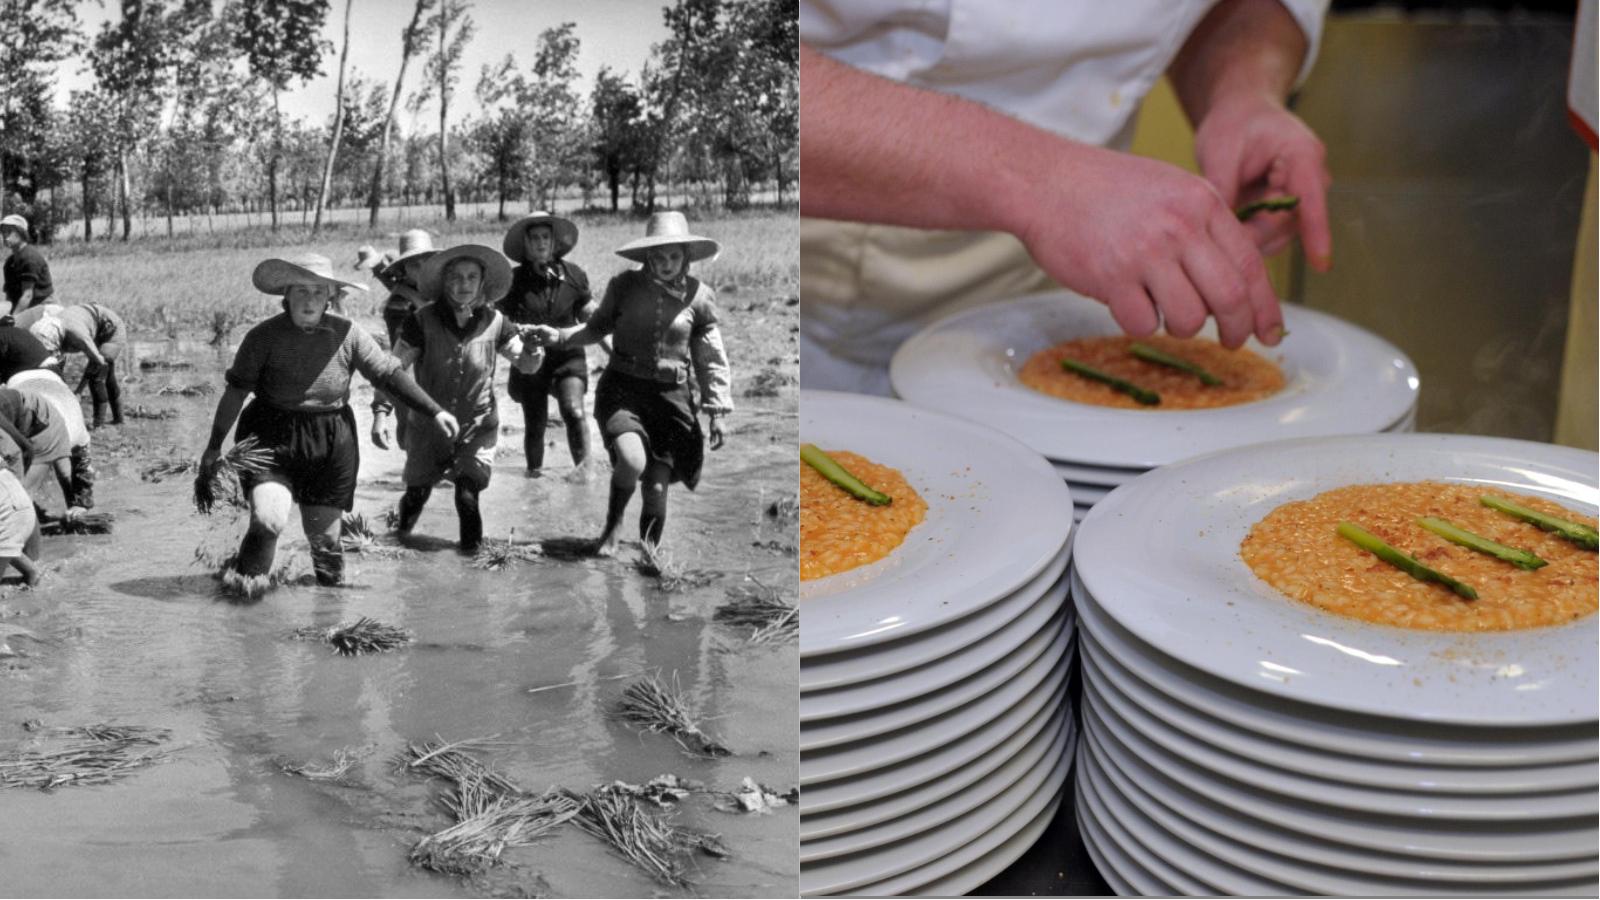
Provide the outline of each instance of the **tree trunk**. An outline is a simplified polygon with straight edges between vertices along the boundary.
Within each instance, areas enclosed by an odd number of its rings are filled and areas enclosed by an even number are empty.
[[[279,227],[277,201],[277,173],[281,152],[281,115],[278,90],[275,85],[272,92],[274,113],[273,132],[273,143],[268,166],[268,198],[272,231],[276,232]]]
[[[82,175],[84,230],[84,239],[86,243],[92,241],[93,234],[92,185],[92,174],[86,170]]]
[[[390,101],[380,140],[377,159],[369,193],[369,227],[377,227],[383,190],[383,178],[394,119],[399,102],[408,65],[414,49],[414,36],[420,24],[426,0],[417,0],[411,22],[403,36],[402,60]]]
[[[343,31],[343,42],[336,85],[336,112],[330,144],[312,226],[312,235],[318,234],[321,226],[323,212],[330,192],[334,167],[342,135],[344,115],[344,85],[349,45],[349,31],[351,7],[353,0],[346,0],[346,7]]]
[[[123,227],[122,239],[126,242],[130,239],[131,231],[130,190],[130,177],[127,164],[125,151],[119,151],[116,164],[117,176],[117,194],[120,202],[121,216]]]

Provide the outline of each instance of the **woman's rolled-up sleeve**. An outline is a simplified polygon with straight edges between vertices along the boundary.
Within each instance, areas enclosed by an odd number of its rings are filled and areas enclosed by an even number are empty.
[[[731,389],[731,372],[728,359],[717,322],[716,306],[708,296],[702,296],[694,301],[692,308],[694,319],[690,340],[691,357],[700,389],[702,407],[708,414],[725,415],[734,410]]]
[[[267,356],[264,338],[258,327],[247,332],[238,349],[231,365],[224,376],[227,385],[247,392],[254,392],[258,384]]]
[[[384,350],[366,330],[358,325],[351,324],[348,339],[351,345],[351,357],[353,368],[375,385],[381,388],[402,368],[399,359]]]

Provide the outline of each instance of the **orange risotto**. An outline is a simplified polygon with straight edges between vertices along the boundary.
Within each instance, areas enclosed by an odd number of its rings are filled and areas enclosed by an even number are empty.
[[[1263,399],[1281,390],[1286,380],[1276,364],[1247,349],[1228,350],[1213,340],[1198,338],[1184,340],[1162,335],[1139,338],[1115,336],[1074,339],[1035,353],[1017,373],[1022,383],[1035,390],[1074,402],[1111,407],[1160,411],[1224,407]],[[1059,364],[1065,357],[1160,394],[1160,405],[1144,405],[1111,387],[1065,370]],[[1139,359],[1129,352],[1136,340],[1202,368],[1222,381],[1221,385],[1207,386],[1189,372]]]
[[[910,531],[923,519],[928,506],[897,470],[874,463],[861,456],[847,451],[827,451],[830,456],[849,472],[874,489],[893,498],[888,506],[873,506],[858,500],[826,479],[810,465],[800,464],[800,577],[804,581],[833,575],[883,559],[903,542]]]
[[[1483,494],[1502,496],[1537,510],[1593,526],[1596,520],[1549,501],[1471,485],[1421,482],[1347,486],[1280,506],[1254,525],[1241,546],[1241,557],[1257,576],[1288,596],[1336,614],[1379,624],[1427,630],[1472,632],[1501,631],[1560,625],[1595,613],[1597,606],[1597,554],[1478,503]],[[1340,521],[1353,522],[1426,565],[1476,588],[1480,599],[1467,601],[1440,584],[1420,581],[1335,533]],[[1436,516],[1487,539],[1536,554],[1549,564],[1536,570],[1523,570],[1483,553],[1453,544],[1416,524],[1422,516]]]

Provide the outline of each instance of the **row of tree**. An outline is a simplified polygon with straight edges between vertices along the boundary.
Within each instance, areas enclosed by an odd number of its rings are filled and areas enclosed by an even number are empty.
[[[441,203],[451,220],[459,198],[496,198],[501,217],[513,200],[549,207],[557,196],[604,194],[615,211],[625,191],[634,210],[652,211],[664,183],[695,184],[729,208],[750,203],[753,186],[773,186],[782,203],[798,178],[797,0],[675,0],[662,11],[668,31],[634,78],[607,65],[584,97],[576,88],[580,37],[570,21],[541,32],[530,61],[509,57],[480,71],[472,90],[477,110],[460,118],[465,52],[478,29],[469,0],[411,0],[399,33],[403,57],[393,84],[347,70],[351,0],[263,0],[120,0],[116,15],[91,36],[81,32],[71,0],[0,0],[0,207],[30,215],[45,241],[59,224],[81,217],[85,237],[93,237],[97,214],[128,238],[135,215],[183,216],[260,210],[276,229],[281,206],[315,210],[314,230],[329,206],[366,206],[373,226],[382,206]],[[335,114],[326,122],[285,121],[280,99],[320,75],[329,59],[337,59]],[[72,93],[63,110],[53,101],[60,65],[82,53],[95,83]],[[322,37],[335,11],[342,24],[339,46]],[[429,106],[438,109],[436,128],[418,121]]]

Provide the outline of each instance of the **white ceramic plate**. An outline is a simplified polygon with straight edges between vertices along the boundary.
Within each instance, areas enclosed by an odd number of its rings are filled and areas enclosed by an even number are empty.
[[[1325,707],[1414,720],[1489,726],[1593,725],[1600,716],[1600,618],[1592,616],[1561,627],[1481,634],[1429,632],[1371,625],[1289,600],[1255,576],[1239,557],[1239,545],[1252,525],[1278,506],[1348,484],[1433,479],[1546,497],[1593,515],[1599,500],[1596,454],[1532,442],[1450,435],[1371,435],[1281,442],[1233,450],[1165,467],[1118,489],[1088,515],[1075,547],[1074,571],[1108,615],[1158,651],[1209,673],[1273,696]]]
[[[1145,468],[1121,468],[1094,466],[1055,460],[1050,460],[1051,466],[1062,479],[1072,485],[1080,484],[1105,487],[1114,487],[1131,480],[1149,470]],[[1078,497],[1074,492],[1075,503]]]
[[[838,893],[881,882],[934,863],[945,866],[947,873],[987,852],[1027,822],[1059,794],[1072,762],[1068,757],[1058,757],[1001,791],[980,809],[909,838],[862,853],[801,865],[800,892],[805,895]],[[923,872],[926,877],[937,877],[944,872]],[[960,860],[962,850],[977,850]]]
[[[1068,485],[1072,492],[1076,506],[1091,507],[1101,501],[1115,488],[1073,483]]]
[[[1335,870],[1351,876],[1367,875],[1390,881],[1486,883],[1543,882],[1594,878],[1600,867],[1600,861],[1593,858],[1545,863],[1481,864],[1407,858],[1384,853],[1364,852],[1263,824],[1236,815],[1192,793],[1178,791],[1157,780],[1133,781],[1115,765],[1101,760],[1095,750],[1082,755],[1077,764],[1095,768],[1101,778],[1102,791],[1113,791],[1174,833],[1187,833],[1168,818],[1173,814],[1200,828],[1193,842],[1197,845],[1214,837],[1227,843],[1217,855],[1227,854],[1227,846],[1248,847],[1305,864]],[[1245,866],[1267,877],[1274,877],[1271,870]]]
[[[957,620],[1020,588],[1061,554],[1072,527],[1070,493],[1044,460],[1014,440],[970,422],[882,398],[808,390],[801,396],[800,439],[828,449],[847,449],[900,471],[929,505],[926,517],[887,558],[857,569],[801,584],[801,656],[807,657],[894,640]]]
[[[1555,774],[1540,777],[1564,779],[1573,767],[1595,768],[1597,755],[1595,729],[1587,726],[1533,729],[1486,729],[1426,723],[1340,712],[1275,698],[1214,677],[1157,652],[1111,621],[1075,576],[1071,592],[1079,618],[1079,633],[1092,636],[1097,648],[1152,687],[1182,703],[1237,726],[1279,740],[1377,761],[1458,767],[1549,767]]]
[[[816,656],[801,660],[800,687],[802,694],[848,686],[893,675],[965,650],[1015,619],[1032,606],[1062,578],[1070,553],[1070,549],[1018,590],[957,621],[918,633],[903,640],[884,642],[848,652]]]
[[[1119,896],[1154,897],[1176,896],[1175,890],[1138,862],[1134,856],[1111,837],[1095,814],[1092,804],[1084,794],[1084,778],[1080,772],[1077,779],[1076,811],[1080,835],[1102,875]]]
[[[920,809],[962,790],[988,776],[1007,760],[1019,754],[1041,751],[1058,731],[1064,731],[1075,741],[1076,727],[1071,708],[1059,707],[1055,709],[1042,709],[1021,728],[982,756],[949,772],[908,789],[859,804],[839,807],[822,812],[813,812],[807,795],[803,795],[800,822],[800,839],[804,841],[817,840],[867,828]]]
[[[918,896],[946,897],[967,895],[1007,869],[1033,846],[1048,827],[1056,812],[1058,803],[1052,803],[1033,821],[993,850],[971,863],[934,881],[918,885],[909,893]],[[1075,746],[1077,737],[1073,734],[1069,736],[1064,755],[1076,759]]]
[[[800,747],[803,754],[860,741],[914,725],[987,695],[1011,681],[1037,660],[1048,658],[1047,666],[1068,652],[1072,634],[1070,611],[1064,606],[1045,626],[999,660],[972,675],[911,700],[848,717],[801,723]]]
[[[1592,761],[1558,766],[1524,766],[1499,768],[1394,764],[1320,750],[1238,728],[1177,701],[1155,689],[1126,669],[1086,634],[1080,638],[1084,668],[1103,676],[1101,684],[1114,683],[1116,692],[1149,715],[1199,741],[1243,757],[1302,774],[1388,790],[1429,793],[1490,795],[1582,791],[1592,794],[1600,779],[1600,768]]]
[[[1281,393],[1257,402],[1210,410],[1165,411],[1127,410],[1072,403],[1026,388],[1015,374],[1033,353],[1068,339],[1121,333],[1105,306],[1076,294],[1062,292],[1014,299],[968,310],[935,323],[905,342],[893,357],[889,373],[896,394],[916,405],[977,420],[1016,437],[1050,459],[1082,464],[1130,468],[1159,466],[1207,452],[1281,438],[1379,432],[1397,422],[1416,402],[1420,381],[1411,360],[1383,339],[1324,313],[1288,304],[1283,311],[1289,335],[1276,349],[1250,342],[1250,348],[1281,365],[1288,383]],[[1201,333],[1214,338],[1214,325]]]
[[[1132,863],[1094,827],[1087,812],[1087,804],[1079,803],[1075,805],[1075,815],[1079,832],[1087,852],[1097,871],[1112,889],[1114,896],[1126,897],[1147,896],[1154,892],[1142,892],[1123,876],[1116,866],[1131,867]],[[1084,753],[1080,749],[1080,759]]]
[[[1130,731],[1204,771],[1289,798],[1359,812],[1426,819],[1452,823],[1483,821],[1509,828],[1516,821],[1565,819],[1600,816],[1600,797],[1592,790],[1539,794],[1508,795],[1432,794],[1351,785],[1334,779],[1308,777],[1228,753],[1171,727],[1127,700],[1103,675],[1086,665],[1084,673],[1084,690],[1095,694],[1097,710],[1116,734],[1123,735]]]
[[[1068,641],[1060,640],[1056,652],[1037,657],[1013,678],[986,694],[942,714],[928,718],[911,726],[870,738],[822,750],[802,751],[799,770],[800,784],[806,787],[885,769],[983,729],[1030,694],[1044,689],[1055,672],[1070,670],[1073,654],[1067,651]]]
[[[1590,819],[1587,823],[1451,823],[1358,813],[1282,797],[1247,784],[1214,776],[1195,768],[1130,731],[1119,729],[1100,714],[1092,696],[1085,694],[1083,706],[1084,728],[1100,751],[1102,760],[1111,760],[1137,782],[1159,777],[1203,796],[1242,816],[1338,844],[1416,857],[1482,862],[1531,862],[1593,858],[1599,833]]]
[[[1205,893],[1273,895],[1302,891],[1335,896],[1385,896],[1402,895],[1459,896],[1568,895],[1594,884],[1593,875],[1574,877],[1558,881],[1470,883],[1406,880],[1368,875],[1312,864],[1293,857],[1282,857],[1236,844],[1167,812],[1156,804],[1141,804],[1125,793],[1109,775],[1110,769],[1091,751],[1080,762],[1079,785],[1087,780],[1105,805],[1104,812],[1130,834],[1135,835],[1156,853],[1207,882],[1214,890]]]
[[[968,892],[1002,871],[1031,847],[1048,828],[1059,809],[1062,798],[1058,793],[1032,818],[1015,831],[1011,830],[1021,813],[1001,829],[996,829],[996,834],[1010,835],[997,842],[991,837],[961,850],[955,860],[973,859],[954,869],[949,868],[953,859],[944,859],[908,872],[889,881],[860,887],[853,893],[858,896],[915,896],[946,897]],[[977,882],[970,882],[970,874],[985,871],[991,873]],[[944,886],[969,882],[965,891],[948,889]],[[994,849],[981,850],[992,844]]]
[[[913,788],[952,772],[981,757],[1003,743],[1042,711],[1053,712],[1064,705],[1066,674],[1065,669],[1053,675],[1050,684],[1034,692],[985,728],[933,749],[926,753],[891,769],[880,770],[858,777],[827,782],[801,792],[801,813],[803,822],[807,815],[870,802]]]
[[[803,724],[848,716],[857,716],[926,696],[973,674],[1002,659],[1035,634],[1067,604],[1067,584],[1064,578],[1057,582],[1026,611],[997,630],[954,653],[905,671],[882,678],[830,689],[801,693],[798,715]]]
[[[1205,865],[1193,866],[1182,848],[1175,854],[1160,837],[1153,839],[1149,830],[1135,827],[1125,803],[1111,791],[1102,792],[1101,784],[1094,767],[1093,754],[1086,754],[1075,776],[1080,805],[1084,807],[1091,827],[1099,829],[1098,839],[1104,844],[1115,845],[1140,869],[1156,880],[1165,888],[1161,893],[1167,896],[1216,896],[1223,893],[1241,896],[1282,896],[1295,893],[1283,884],[1262,880],[1246,884],[1229,884],[1220,890],[1214,874]]]
[[[1052,743],[1009,758],[990,775],[967,788],[913,813],[861,830],[814,841],[801,840],[799,855],[802,864],[817,862],[824,859],[861,852],[910,837],[963,815],[988,802],[1014,783],[1052,768],[1067,748],[1068,731],[1058,728]]]

